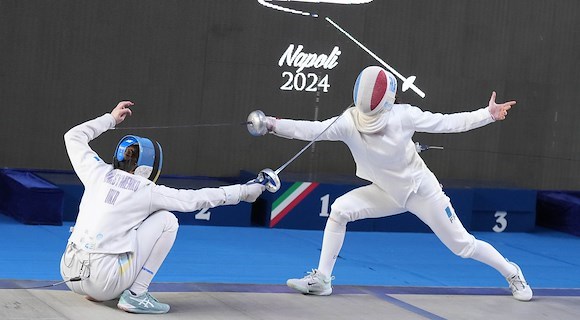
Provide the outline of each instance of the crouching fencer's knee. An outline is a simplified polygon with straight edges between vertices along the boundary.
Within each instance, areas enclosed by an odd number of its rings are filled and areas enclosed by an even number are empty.
[[[176,232],[179,228],[179,222],[176,216],[172,212],[165,210],[160,210],[154,213],[155,217],[156,218],[160,220],[162,225],[164,226],[164,231],[169,232]]]
[[[463,245],[459,246],[458,246],[454,249],[452,249],[453,253],[463,258],[471,258],[473,255],[476,249],[477,244],[474,237],[470,235],[469,239],[465,242],[460,243]]]
[[[349,221],[349,217],[345,214],[338,211],[332,210],[328,218],[325,229],[326,231],[339,232],[345,232],[346,230],[346,226]]]
[[[173,213],[169,212],[172,215],[168,215],[167,218],[168,222],[167,227],[168,225],[168,230],[172,232],[177,232],[177,231],[179,228],[179,223],[178,219]]]

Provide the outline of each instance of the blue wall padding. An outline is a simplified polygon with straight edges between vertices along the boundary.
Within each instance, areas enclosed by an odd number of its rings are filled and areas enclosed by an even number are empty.
[[[62,225],[63,209],[63,192],[60,188],[30,172],[16,170],[2,169],[0,172],[0,207],[3,212],[26,224]]]
[[[580,191],[538,191],[537,212],[537,225],[550,228],[580,236]]]

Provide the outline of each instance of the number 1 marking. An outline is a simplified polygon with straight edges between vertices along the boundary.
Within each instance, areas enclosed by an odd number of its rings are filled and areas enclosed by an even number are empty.
[[[319,199],[322,201],[321,210],[318,216],[324,217],[328,217],[329,215],[328,208],[329,210],[329,194],[327,194]]]

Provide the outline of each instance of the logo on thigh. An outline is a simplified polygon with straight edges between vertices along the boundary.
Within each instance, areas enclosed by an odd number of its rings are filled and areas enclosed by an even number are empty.
[[[120,273],[123,274],[126,272],[129,267],[131,263],[131,256],[128,255],[130,254],[125,253],[118,255],[118,259],[119,269]]]
[[[456,218],[455,214],[452,212],[450,207],[446,207],[445,210],[446,213],[451,223],[453,223],[453,222]]]

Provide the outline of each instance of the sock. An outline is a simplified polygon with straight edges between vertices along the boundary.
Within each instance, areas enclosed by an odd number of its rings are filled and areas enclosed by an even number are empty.
[[[346,230],[346,225],[341,225],[332,219],[328,219],[327,222],[324,233],[321,253],[319,262],[318,271],[327,277],[331,277],[334,266],[344,241]]]
[[[154,276],[159,269],[173,245],[177,234],[178,226],[177,220],[174,215],[163,210],[152,215],[144,221],[138,230],[138,240],[140,243],[138,253],[141,259],[146,259],[142,267],[139,271],[135,280],[129,290],[137,295],[140,295],[148,291],[148,288]]]
[[[479,261],[490,266],[495,269],[502,274],[506,278],[514,275],[518,272],[515,266],[510,263],[492,246],[488,243],[480,240],[476,240],[476,248],[471,258],[475,260]]]
[[[137,296],[147,292],[149,284],[151,283],[155,274],[165,259],[174,242],[176,234],[174,233],[163,233],[154,246],[149,257],[138,274],[136,280],[130,288],[130,291],[135,293]]]

